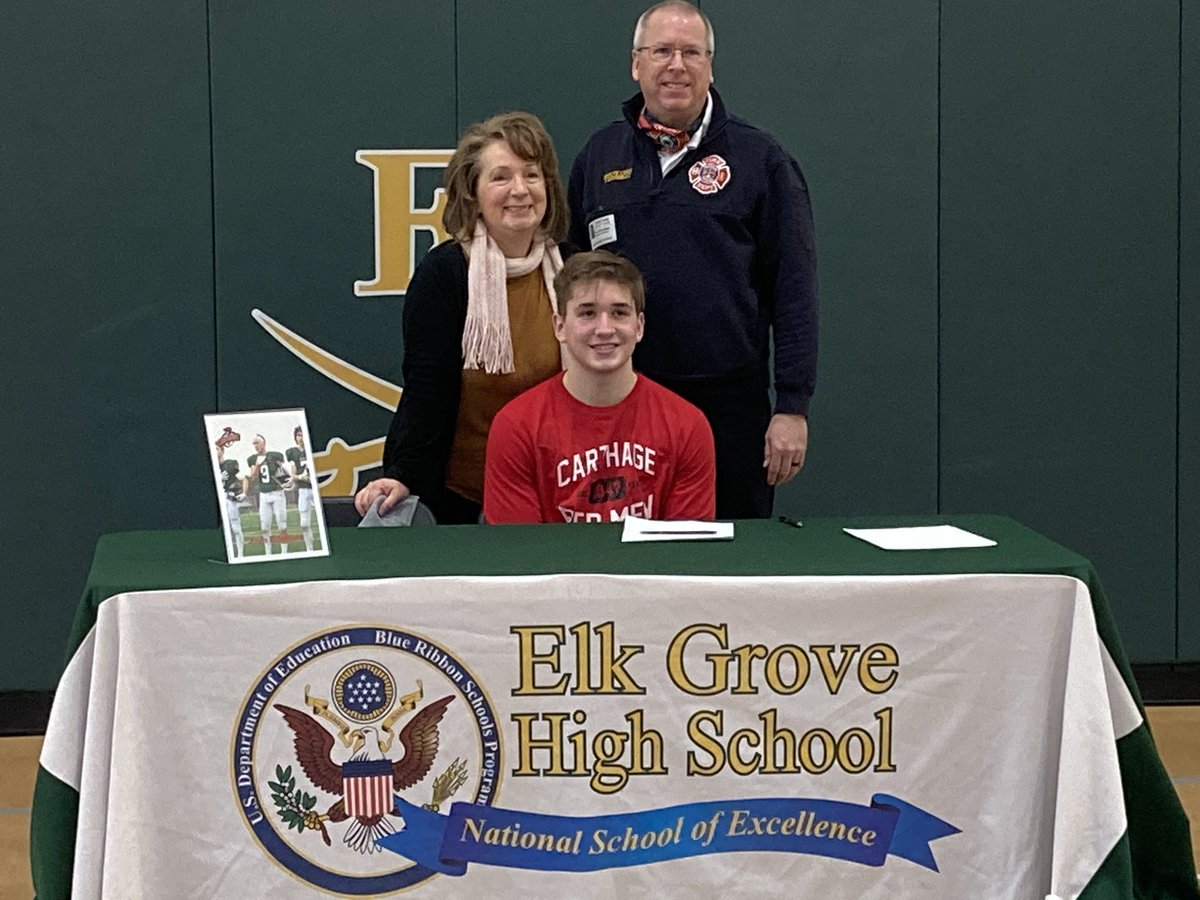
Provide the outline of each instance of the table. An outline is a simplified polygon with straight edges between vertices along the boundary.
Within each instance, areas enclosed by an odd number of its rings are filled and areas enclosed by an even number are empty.
[[[888,553],[841,533],[845,525],[927,524],[930,518],[812,520],[802,530],[772,522],[739,522],[733,543],[621,545],[616,525],[333,529],[330,558],[234,567],[223,565],[219,532],[140,532],[102,538],[70,638],[72,656],[52,711],[33,808],[32,863],[39,898],[68,896],[73,860],[76,896],[320,896],[321,892],[367,895],[414,886],[423,894],[477,896],[483,891],[544,896],[769,894],[784,883],[801,896],[1195,896],[1196,884],[1185,817],[1155,750],[1100,584],[1088,561],[1002,516],[938,517],[998,541],[996,548]],[[380,849],[373,840],[402,822],[405,856]]]

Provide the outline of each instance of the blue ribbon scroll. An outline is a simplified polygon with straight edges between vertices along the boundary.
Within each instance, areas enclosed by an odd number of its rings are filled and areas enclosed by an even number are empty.
[[[397,812],[405,819],[405,829],[378,840],[381,846],[436,871],[451,875],[463,875],[471,862],[522,869],[568,871],[594,871],[711,854],[747,851],[769,851],[817,855],[880,867],[891,854],[937,872],[938,868],[929,843],[961,831],[928,812],[889,795],[875,794],[869,806],[812,798],[747,799],[692,803],[632,813],[583,817],[551,815],[460,802],[454,803],[448,817],[416,807],[396,795]]]

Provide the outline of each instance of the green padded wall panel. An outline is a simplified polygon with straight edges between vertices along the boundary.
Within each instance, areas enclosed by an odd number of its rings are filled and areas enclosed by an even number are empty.
[[[1178,655],[1180,659],[1200,660],[1200,3],[1187,0],[1182,5],[1181,65],[1180,194],[1180,261],[1179,302],[1180,320],[1179,439],[1178,616],[1179,630]]]
[[[637,89],[628,72],[633,25],[646,3],[630,0],[601,4],[564,3],[553,0],[532,0],[507,6],[500,15],[490,0],[458,0],[458,65],[459,127],[508,109],[524,109],[541,116],[554,139],[564,180],[568,175],[575,156],[592,131],[619,116],[618,105]]]
[[[392,415],[299,361],[250,316],[256,308],[339,359],[393,383],[399,383],[401,296],[355,296],[355,282],[372,279],[375,268],[373,171],[356,161],[356,151],[452,147],[456,139],[454,3],[449,0],[421,4],[374,1],[348,6],[315,2],[212,0],[213,133],[219,397],[222,410],[305,405],[315,449],[338,437],[352,445],[384,435]],[[435,181],[421,182],[429,196],[440,181],[440,170]]]
[[[1162,0],[1134,5],[1106,0],[1053,5],[1024,0],[1006,4],[975,2],[948,3],[942,9],[941,128],[941,425],[942,507],[949,511],[985,510],[1009,514],[1091,558],[1104,578],[1131,657],[1141,662],[1172,658],[1175,638],[1176,165],[1178,5]]]
[[[933,2],[763,2],[750,7],[728,0],[708,0],[702,5],[716,26],[715,82],[733,111],[774,134],[804,168],[815,208],[821,302],[821,362],[810,422],[810,456],[805,472],[778,497],[779,511],[809,514],[932,512],[936,509],[937,381],[936,257],[937,137],[937,4]]]
[[[214,398],[208,108],[203,2],[131,0],[116,7],[68,0],[17,0],[6,5],[0,45],[4,76],[0,79],[0,294],[5,305],[5,349],[0,401],[8,434],[2,467],[10,474],[0,535],[4,580],[0,601],[6,648],[0,667],[0,691],[51,688],[61,671],[63,645],[97,537],[105,531],[204,525],[216,514],[198,416]]]

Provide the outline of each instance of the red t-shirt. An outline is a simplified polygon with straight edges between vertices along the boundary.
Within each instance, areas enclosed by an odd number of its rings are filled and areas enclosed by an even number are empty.
[[[609,407],[584,405],[566,390],[561,373],[511,400],[494,418],[487,445],[484,492],[484,518],[491,524],[587,521],[602,522],[621,521],[627,514],[662,520],[713,519],[715,515],[715,455],[712,432],[702,412],[675,394],[640,374],[628,397]]]

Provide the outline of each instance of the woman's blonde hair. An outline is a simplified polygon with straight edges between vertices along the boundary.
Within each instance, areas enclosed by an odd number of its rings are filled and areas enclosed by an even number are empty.
[[[546,210],[541,225],[542,230],[554,241],[565,239],[568,225],[568,212],[564,192],[559,176],[557,159],[551,138],[540,120],[532,114],[514,110],[469,126],[463,134],[444,174],[444,186],[447,193],[447,203],[442,219],[445,230],[460,242],[470,240],[480,213],[476,190],[480,174],[479,163],[482,151],[494,141],[505,141],[515,154],[526,161],[538,163],[542,171],[546,189]]]

